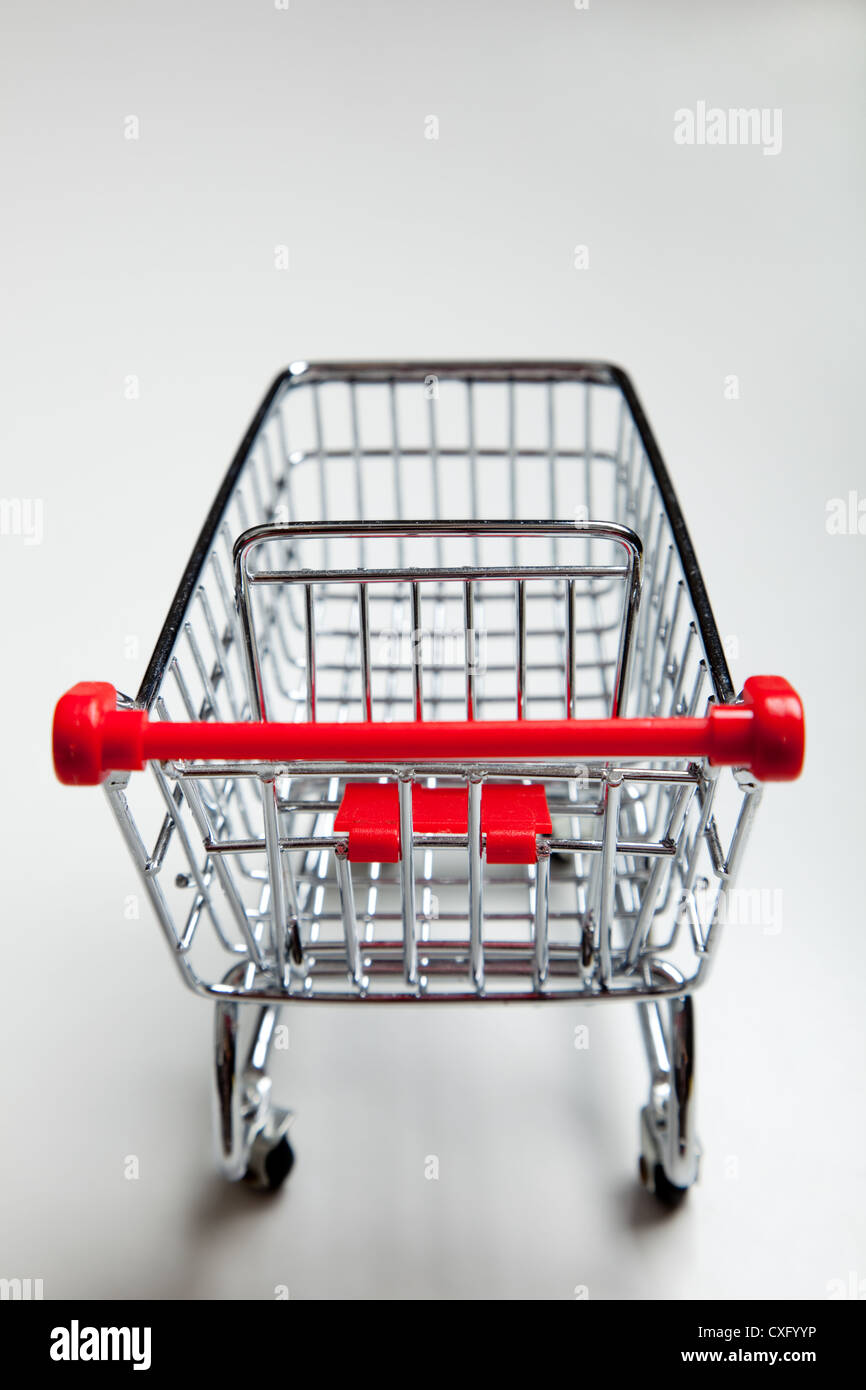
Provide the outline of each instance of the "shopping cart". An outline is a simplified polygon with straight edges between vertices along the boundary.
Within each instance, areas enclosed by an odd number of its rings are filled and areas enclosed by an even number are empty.
[[[642,1179],[663,1201],[676,1202],[696,1177],[693,992],[708,973],[763,782],[797,777],[804,753],[803,712],[797,694],[780,678],[754,677],[737,698],[691,543],[655,440],[627,376],[603,363],[296,365],[282,373],[266,395],[212,505],[134,701],[102,683],[79,684],[58,702],[54,727],[55,767],[62,782],[103,785],[185,983],[216,1003],[215,1069],[218,1154],[225,1176],[276,1189],[292,1166],[287,1113],[272,1102],[267,1066],[281,1005],[304,1001],[637,1000],[650,1071],[649,1099],[641,1114]]]

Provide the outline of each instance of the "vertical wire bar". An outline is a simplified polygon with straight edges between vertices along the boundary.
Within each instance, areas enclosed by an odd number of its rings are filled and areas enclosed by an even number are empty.
[[[249,520],[245,497],[241,483],[239,482],[236,487],[234,499],[240,521],[240,526],[239,530],[246,530],[249,526]],[[238,534],[238,529],[236,529],[234,534]]]
[[[625,398],[621,396],[617,416],[617,433],[615,451],[615,494],[616,498],[615,517],[622,524],[627,524],[626,519],[628,504],[628,477],[624,454],[625,430]]]
[[[575,718],[576,690],[576,653],[575,630],[575,579],[567,579],[565,593],[566,601],[566,718],[571,719]]]
[[[729,889],[734,886],[753,818],[763,796],[763,788],[760,783],[745,790],[743,798],[729,845],[724,867],[724,886]],[[710,948],[709,933],[706,944],[708,951]]]
[[[608,987],[611,977],[611,938],[616,886],[616,853],[619,809],[622,789],[621,774],[611,774],[608,779],[605,801],[605,817],[602,856],[599,923],[600,969],[602,987]]]
[[[198,715],[194,708],[182,673],[176,657],[173,657],[168,669],[174,679],[189,720],[193,722],[197,721]],[[219,804],[219,798],[209,786],[205,795],[203,788],[210,779],[202,779],[202,788],[199,793],[203,805],[216,818],[217,834],[222,825],[223,811]],[[168,719],[164,697],[160,696],[155,703],[160,719]],[[179,785],[183,786],[185,779]]]
[[[473,580],[464,581],[465,665],[466,705],[466,720],[474,721],[476,704],[474,634],[474,613],[475,609]]]
[[[280,640],[286,660],[291,663],[291,652],[280,619],[281,605],[273,603],[268,597],[266,592],[261,602],[265,618],[265,629],[262,635],[262,658],[269,654],[273,660],[272,643],[273,628],[275,629]],[[240,519],[241,530],[246,530],[248,525],[246,511],[242,494],[239,490],[235,499]],[[233,547],[230,528],[226,527],[224,532],[226,545],[229,557],[232,557]],[[244,607],[247,623],[253,623],[251,597]],[[287,586],[287,592],[290,592],[292,586]]]
[[[518,721],[526,718],[526,691],[527,669],[526,638],[526,581],[520,580],[515,584],[516,606],[517,666],[517,709],[516,714]]]
[[[222,680],[230,709],[235,720],[240,718],[229,668],[226,649],[221,642],[207,592],[204,586],[200,585],[197,594],[204,616],[214,650],[215,671],[218,680]]]
[[[428,413],[430,448],[432,493],[434,519],[441,520],[441,503],[438,441],[435,409],[436,398],[432,393],[428,399]],[[441,568],[443,562],[442,553],[442,537],[438,535],[435,539],[436,566]]]
[[[393,478],[396,513],[398,519],[402,520],[404,515],[403,508],[401,465],[401,452],[399,438],[396,383],[392,380],[389,384],[389,395],[392,441]],[[404,567],[405,542],[402,534],[398,539],[398,561],[400,569]]]
[[[327,498],[326,473],[319,383],[315,382],[313,386],[313,406],[320,498],[321,520],[326,522],[329,518]],[[323,554],[325,568],[329,566],[329,541],[326,536],[323,540]]]
[[[426,849],[423,856],[422,867],[422,875],[424,882],[421,907],[422,920],[421,929],[421,938],[424,943],[429,940],[430,924],[434,910],[434,905],[431,884],[433,868],[433,853],[432,849]],[[427,784],[435,784],[435,779],[429,778]]]
[[[630,509],[631,524],[643,542],[644,559],[642,578],[642,594],[635,639],[636,643],[632,682],[632,686],[637,695],[638,707],[634,712],[640,714],[644,712],[642,701],[642,686],[645,639],[656,581],[655,564],[661,537],[662,519],[659,514],[659,525],[654,542],[652,529],[653,505],[655,498],[655,484],[651,481],[647,490],[645,484],[649,471],[646,455],[641,449],[633,501],[633,505]],[[645,513],[643,509],[643,495],[646,490],[649,494]]]
[[[640,534],[647,537],[648,543],[646,548],[647,562],[644,569],[643,591],[636,635],[637,659],[633,666],[632,688],[637,692],[638,707],[636,713],[651,713],[649,706],[644,703],[644,692],[648,649],[653,610],[657,602],[658,564],[664,532],[664,518],[662,513],[658,513],[658,523],[654,545],[651,540],[651,525],[649,508],[647,518]]]
[[[593,466],[592,421],[592,403],[591,399],[592,383],[586,382],[584,389],[584,454],[586,503],[589,520],[594,518],[592,478]],[[592,563],[593,546],[591,541],[589,549],[590,555],[589,562]]]
[[[706,785],[700,814],[692,843],[692,848],[682,876],[682,895],[690,894],[696,876],[702,842],[711,816],[716,792],[719,780],[718,776],[713,775]]]
[[[306,688],[306,704],[307,720],[311,722],[315,721],[316,715],[315,637],[314,622],[314,607],[313,586],[309,584],[304,584],[305,624],[306,673],[307,677]]]
[[[219,709],[215,691],[191,623],[187,621],[184,625],[184,630],[203,689],[207,709],[203,711],[203,718],[219,719]]]
[[[476,992],[481,993],[484,987],[483,907],[483,870],[481,828],[481,807],[482,785],[480,778],[474,777],[468,783],[469,914],[471,979]]]
[[[275,411],[277,427],[277,433],[283,470],[283,476],[286,481],[289,471],[290,447],[286,428],[285,413],[282,403],[275,404]]]
[[[416,987],[418,978],[418,955],[412,805],[412,780],[410,774],[399,777],[398,787],[401,851],[400,869],[402,905],[404,976],[409,987]]]
[[[511,519],[516,521],[518,517],[517,461],[516,452],[516,411],[515,384],[513,380],[508,381],[508,444],[510,499],[510,513]],[[511,543],[512,555],[512,562],[517,566],[518,560],[518,537],[514,536]]]
[[[632,424],[629,433],[629,440],[626,458],[626,524],[630,524],[628,519],[636,517],[637,509],[637,491],[634,487],[634,471],[636,432]]]
[[[661,823],[668,813],[668,808],[676,803],[675,790],[660,781],[656,786],[654,809],[650,810],[649,794],[647,800],[647,833],[653,838],[657,838],[661,833]],[[705,663],[701,661],[698,666],[694,685],[686,711],[686,717],[694,718],[700,705],[706,671]],[[665,859],[658,862],[664,867]]]
[[[317,939],[319,926],[318,915],[320,908],[317,900],[325,893],[320,882],[327,874],[330,853],[324,848],[320,850],[307,850],[303,860],[304,872],[309,875],[318,874],[319,884],[316,888],[312,881],[302,885],[303,911],[310,919],[310,941]],[[344,664],[337,715],[337,723],[346,711],[349,700],[349,685],[352,667],[349,652],[352,641],[351,635],[347,633],[345,646],[347,655]],[[325,831],[325,823],[333,813],[315,816],[312,833],[314,838]],[[339,788],[339,778],[331,776],[328,781],[328,798],[335,801]],[[375,875],[378,871],[379,866],[373,865],[370,872]],[[371,910],[375,910],[375,900],[371,905]],[[297,914],[300,920],[301,914],[300,907]]]
[[[191,695],[182,670],[176,656],[172,660],[169,668],[175,680],[188,719],[194,722],[199,718],[198,713],[193,703]]]
[[[633,930],[627,953],[627,964],[631,969],[636,965],[650,931],[655,907],[664,877],[670,866],[670,862],[667,857],[658,857],[655,861],[643,894],[639,911]],[[677,843],[694,787],[690,785],[682,785],[677,792],[668,828],[668,837]]]
[[[423,636],[421,624],[421,606],[420,587],[417,581],[411,584],[412,659],[413,701],[414,719],[419,722],[423,720],[422,643]]]
[[[397,697],[397,687],[399,656],[396,642],[390,642],[390,656],[384,682],[384,697],[385,719],[392,718],[394,704]],[[402,619],[404,600],[401,594],[402,585],[396,584],[392,592],[391,605],[391,610],[392,633],[402,633],[403,625]]]
[[[439,381],[434,378],[428,401],[428,414],[430,449],[433,513],[436,520],[441,519],[442,514],[441,505],[439,455],[436,415],[436,403],[438,399]],[[433,713],[435,718],[438,708],[438,692],[443,679],[433,656]],[[441,568],[443,564],[443,540],[441,535],[437,535],[434,542],[437,567]],[[434,610],[434,630],[442,610],[442,606],[438,602]],[[445,590],[441,583],[437,585],[436,593],[440,598]],[[433,640],[435,650],[435,632]]]
[[[363,717],[366,722],[372,719],[372,702],[370,656],[369,603],[368,589],[366,583],[361,582],[358,586],[359,626],[360,659]]]
[[[699,661],[692,690],[687,707],[687,717],[691,718],[695,716],[703,698],[707,675],[707,668],[705,662],[702,657]]]
[[[246,909],[235,882],[223,856],[218,854],[213,857],[214,872],[227,899],[236,923],[247,945],[251,959],[261,969],[266,969],[266,962],[259,943],[250,924]],[[196,779],[183,779],[183,792],[202,840],[215,838]]]
[[[555,427],[554,385],[550,381],[547,386],[547,415],[548,437],[548,477],[549,515],[551,520],[559,520],[557,501],[556,470]]]
[[[225,637],[226,647],[236,642],[239,650],[243,646],[240,630],[240,623],[234,597],[230,592],[216,548],[211,553],[210,559],[226,621]]]
[[[360,434],[358,418],[357,387],[356,382],[350,382],[350,408],[352,439],[352,451],[354,464],[357,520],[363,520],[365,516],[363,492],[362,456],[360,441]],[[362,535],[358,540],[359,548],[359,564],[363,568],[365,564],[365,540]]]
[[[592,433],[592,383],[586,382],[584,386],[584,477],[585,501],[588,519],[592,520],[595,515],[593,488],[594,459]],[[588,583],[588,592],[596,621],[596,641],[603,701],[606,708],[611,714],[620,713],[615,707],[616,692],[607,686],[604,642],[600,631],[601,611],[597,581],[591,578]],[[591,535],[587,547],[587,559],[590,564],[594,564],[599,547]]]
[[[277,639],[282,650],[284,660],[290,665],[294,659],[289,638],[285,630],[285,620],[284,607],[291,618],[291,609],[286,601],[286,591],[294,586],[288,585],[280,588],[272,599],[265,600],[264,607],[267,626],[267,649],[272,659],[276,660],[275,645]]]
[[[656,697],[656,693],[654,688],[657,659],[662,636],[663,625],[666,617],[665,608],[675,546],[669,544],[662,582],[658,592],[656,620],[651,640],[648,641],[644,674],[647,686],[647,712],[653,714],[657,712],[660,702]]]
[[[224,948],[230,951],[234,949],[232,943],[224,934],[209,886],[207,860],[203,871],[199,865],[198,854],[194,850],[180,808],[169,788],[167,779],[159,763],[151,763],[151,768],[167,809],[167,813],[179,837],[190,872],[196,883],[201,899],[202,905],[206,910]],[[183,949],[188,950],[191,943],[191,937],[185,937],[181,943]]]
[[[262,804],[270,890],[271,919],[273,943],[277,959],[281,983],[286,986],[288,982],[288,964],[286,954],[286,940],[288,925],[288,903],[282,865],[277,816],[275,782],[273,778],[262,780]]]
[[[549,382],[547,388],[548,453],[549,517],[553,520],[559,520],[556,479],[556,430],[555,415],[554,382]],[[558,563],[559,547],[558,539],[554,538],[552,547],[554,564]]]
[[[626,578],[623,588],[619,640],[615,668],[612,697],[610,707],[612,715],[619,716],[626,714],[629,696],[634,652],[635,631],[640,617],[639,606],[641,583],[639,554],[629,546]]]
[[[661,668],[659,675],[658,699],[657,708],[660,714],[663,700],[663,694],[666,681],[670,680],[673,687],[674,679],[672,661],[673,646],[682,598],[685,590],[685,585],[683,579],[675,582],[673,605],[667,624],[667,630]]]
[[[297,520],[298,514],[294,496],[293,475],[295,464],[290,455],[286,456],[285,471],[284,475],[285,485],[287,518],[290,522]],[[291,564],[295,549],[293,542],[287,542],[286,548],[287,562]],[[228,553],[231,558],[231,543],[229,543]]]
[[[249,456],[246,467],[250,477],[250,483],[256,514],[260,519],[257,524],[262,524],[269,520],[269,513],[265,505],[258,474],[258,451],[254,450]]]
[[[549,909],[550,852],[547,845],[539,846],[535,883],[534,924],[534,985],[537,990],[542,989],[547,979],[549,971],[549,935],[548,931]]]
[[[430,686],[430,698],[433,717],[437,719],[443,691],[443,673],[445,642],[445,624],[447,603],[444,593],[444,584],[437,584],[433,613],[433,623],[431,635],[431,662],[432,668]]]
[[[312,908],[310,914],[310,940],[313,945],[319,938],[328,883],[330,854],[324,846],[313,856],[311,867],[315,872],[316,881],[311,886],[310,895],[308,895],[307,906],[312,895]],[[335,800],[337,791],[337,778],[329,780],[328,797]],[[317,818],[317,824],[321,824],[321,819]]]
[[[672,718],[677,715],[682,697],[682,690],[692,644],[696,635],[696,630],[694,622],[689,622],[685,642],[680,656],[676,680],[672,693],[669,713]]]
[[[642,448],[637,499],[638,505],[636,516],[638,523],[637,529],[640,536],[649,538],[652,519],[654,510],[659,507],[660,501],[654,477],[652,473],[645,453]],[[656,549],[653,559],[655,562],[661,543],[661,537],[664,520],[664,512],[659,510],[659,529],[657,534]],[[643,496],[646,489],[646,509],[641,522],[640,502]],[[645,548],[648,557],[649,551],[649,543]],[[647,565],[647,579],[649,579],[649,565]],[[644,489],[644,482],[648,485]]]
[[[348,846],[340,844],[336,847],[335,854],[338,884],[349,972],[354,986],[360,986],[362,981],[362,964],[354,899],[350,861],[348,857]]]
[[[275,512],[279,487],[275,476],[269,438],[265,432],[260,437],[260,444],[263,463],[263,469],[268,491],[268,514],[272,518]]]
[[[478,479],[478,464],[475,431],[474,383],[471,379],[466,381],[467,403],[467,448],[469,468],[470,498],[470,509],[473,520],[479,520]],[[472,539],[473,561],[477,566],[479,562],[479,540],[477,534]]]

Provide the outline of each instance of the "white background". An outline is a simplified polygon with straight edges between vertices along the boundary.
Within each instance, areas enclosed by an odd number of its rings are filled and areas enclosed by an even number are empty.
[[[827,500],[866,490],[863,456],[864,9],[855,3],[602,3],[368,3],[255,0],[6,4],[2,64],[2,496],[42,501],[43,544],[0,538],[4,613],[1,1276],[43,1278],[45,1295],[272,1298],[279,1283],[295,1297],[572,1297],[580,1284],[595,1298],[826,1296],[835,1281],[866,1280],[864,1227],[863,594],[866,536],[827,534]],[[102,796],[56,785],[48,731],[55,698],[78,679],[107,679],[133,692],[216,484],[268,381],[288,360],[348,357],[610,357],[633,374],[681,496],[738,684],[751,672],[782,672],[801,689],[809,722],[808,768],[799,784],[768,789],[741,883],[783,893],[782,931],[732,927],[698,1011],[703,1179],[680,1214],[661,1220],[634,1180],[644,1066],[631,1007],[298,1011],[290,1017],[291,1050],[276,1055],[277,1090],[295,1109],[296,1172],[274,1202],[221,1185],[209,1149],[210,1008],[182,990],[145,903],[138,922],[124,919],[125,898],[139,888]],[[782,109],[783,149],[676,146],[673,112],[698,103]],[[576,1024],[590,1024],[590,1049],[574,1050]],[[275,246],[289,246],[289,271],[274,269]],[[440,1160],[439,1182],[423,1177],[428,1154]],[[589,247],[589,268],[574,269],[575,245]],[[124,1179],[126,1156],[138,1156],[140,1179]],[[139,140],[123,138],[128,115],[140,119]],[[439,117],[439,140],[425,139],[427,116]],[[140,398],[125,399],[127,376],[139,377]]]

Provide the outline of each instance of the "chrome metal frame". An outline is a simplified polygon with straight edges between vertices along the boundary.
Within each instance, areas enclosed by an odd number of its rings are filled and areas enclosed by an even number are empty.
[[[593,363],[375,364],[292,365],[270,388],[226,475],[175,596],[135,703],[160,719],[529,718],[534,711],[695,715],[735,694],[695,555],[663,462],[633,388],[619,368]],[[220,1164],[232,1179],[254,1164],[253,1151],[284,1136],[286,1116],[271,1107],[264,1063],[278,1005],[297,1000],[392,1002],[637,998],[653,1081],[643,1120],[644,1148],[677,1188],[695,1177],[691,1040],[684,1078],[680,1042],[693,1025],[690,993],[704,980],[720,934],[719,897],[733,880],[761,790],[752,778],[684,762],[465,761],[454,763],[195,763],[153,766],[149,779],[112,775],[106,790],[182,975],[194,992],[216,999]],[[479,821],[483,781],[541,781],[547,790],[555,832],[537,839],[537,863],[501,870],[487,864]],[[352,864],[332,821],[345,785],[356,778],[392,778],[398,786],[403,859],[398,866]],[[468,834],[420,834],[412,828],[412,781],[466,785],[469,801]],[[429,612],[463,644],[456,658],[424,658],[418,640]],[[260,1001],[259,1026],[248,1054],[236,1047],[238,1003]],[[384,623],[411,646],[408,662],[378,656],[374,640]],[[129,802],[149,780],[155,812],[148,832]],[[406,518],[403,510],[423,479],[430,516]],[[479,630],[498,655],[482,671],[475,650]],[[564,487],[581,499],[581,518],[568,521]],[[458,491],[469,515],[449,520]],[[666,1035],[657,1000],[672,1000]]]

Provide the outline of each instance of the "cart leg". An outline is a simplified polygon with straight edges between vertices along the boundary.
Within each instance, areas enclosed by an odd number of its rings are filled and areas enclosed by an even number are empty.
[[[280,1011],[276,1006],[257,1007],[228,1000],[216,1005],[215,1027],[216,1135],[218,1163],[223,1176],[232,1181],[246,1180],[259,1189],[273,1191],[280,1187],[293,1166],[294,1157],[287,1135],[291,1112],[273,1106],[271,1099],[271,1081],[267,1074],[267,1060]],[[251,1038],[244,1044],[251,1020],[254,1024]]]
[[[640,1172],[643,1183],[665,1206],[677,1206],[698,1176],[700,1150],[695,1131],[695,1047],[694,1008],[691,996],[685,995],[667,1000],[667,1028],[664,1027],[662,1009],[656,1001],[641,1001],[638,1006],[644,1043],[650,1070],[650,1093],[648,1103],[641,1112],[641,1139]]]

